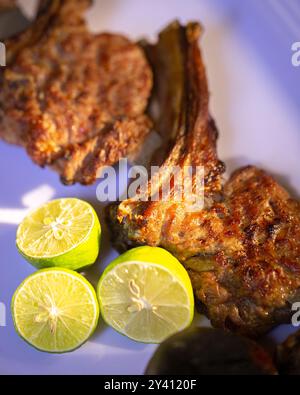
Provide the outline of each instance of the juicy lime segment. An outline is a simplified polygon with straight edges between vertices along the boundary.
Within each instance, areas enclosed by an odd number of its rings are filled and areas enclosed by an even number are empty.
[[[58,269],[47,269],[39,271],[26,279],[19,287],[13,296],[12,305],[12,313],[16,330],[21,337],[31,345],[42,351],[52,353],[59,353],[68,352],[80,347],[83,343],[87,341],[94,331],[97,325],[99,317],[99,307],[95,291],[85,278],[74,272],[68,270],[56,268]]]
[[[81,200],[73,198],[67,198],[49,202],[27,216],[20,225],[17,232],[17,246],[22,255],[37,268],[60,266],[75,270],[85,267],[94,263],[97,258],[99,251],[101,228],[97,215],[91,206],[87,203]]]
[[[102,316],[107,323],[119,332],[137,341],[148,343],[160,343],[171,335],[184,329],[190,325],[194,314],[194,301],[192,287],[188,274],[176,258],[161,248],[147,247],[139,247],[126,253],[111,263],[102,275],[98,287],[98,295]]]

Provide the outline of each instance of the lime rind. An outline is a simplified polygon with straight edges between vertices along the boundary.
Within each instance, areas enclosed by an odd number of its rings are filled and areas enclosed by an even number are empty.
[[[97,328],[100,314],[100,310],[96,293],[91,284],[81,275],[76,272],[67,269],[59,268],[48,268],[39,271],[26,278],[20,285],[14,293],[11,304],[11,308],[14,326],[17,333],[25,342],[39,351],[49,353],[58,354],[71,352],[81,347],[90,338]],[[59,348],[54,349],[50,347],[42,347],[35,341],[27,336],[24,330],[21,329],[19,324],[20,322],[19,316],[23,314],[18,314],[16,310],[17,301],[25,286],[28,286],[30,282],[35,280],[41,276],[47,276],[47,274],[63,274],[73,280],[77,280],[80,284],[84,286],[84,289],[90,297],[90,305],[93,309],[93,319],[89,324],[89,329],[81,339],[77,339],[77,342],[70,347],[63,348],[59,349]],[[34,313],[25,311],[25,315],[29,314],[33,315]],[[77,314],[73,319],[78,321]],[[82,326],[88,326],[85,321]],[[47,289],[51,294],[51,290]],[[70,337],[70,331],[68,335]]]
[[[164,249],[159,247],[141,246],[142,247],[137,247],[127,251],[112,261],[106,269],[103,274],[104,275],[120,263],[129,262],[133,260],[138,262],[151,263],[161,265],[170,269],[172,273],[190,283],[190,279],[188,274],[186,270],[180,262],[171,253]]]

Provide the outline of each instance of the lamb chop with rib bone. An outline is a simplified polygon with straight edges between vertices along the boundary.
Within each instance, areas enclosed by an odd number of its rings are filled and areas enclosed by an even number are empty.
[[[195,22],[184,28],[175,22],[160,34],[158,45],[147,48],[155,74],[156,99],[160,103],[161,113],[157,127],[166,142],[163,147],[169,147],[160,172],[171,166],[205,166],[205,205],[203,209],[195,212],[187,211],[185,202],[174,202],[152,201],[150,192],[146,202],[133,198],[109,207],[108,220],[115,244],[120,251],[139,245],[161,246],[174,254],[188,270],[200,308],[211,320],[214,326],[225,328],[251,336],[261,335],[280,323],[289,322],[291,315],[291,304],[300,297],[300,205],[269,175],[262,170],[251,166],[236,171],[227,183],[222,185],[223,164],[218,160],[216,148],[217,134],[216,127],[209,113],[209,96],[205,71],[198,44],[201,28]],[[149,183],[148,191],[152,190]]]

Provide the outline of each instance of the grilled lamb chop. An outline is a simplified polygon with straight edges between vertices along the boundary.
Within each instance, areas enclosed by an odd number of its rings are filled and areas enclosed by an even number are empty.
[[[186,201],[151,201],[151,195],[148,191],[147,202],[133,198],[109,207],[108,222],[112,231],[112,238],[119,251],[139,245],[161,246],[175,255],[185,266],[189,272],[200,308],[211,320],[214,326],[228,329],[252,336],[263,334],[277,324],[289,321],[291,314],[291,303],[300,297],[300,204],[290,198],[289,194],[268,174],[254,167],[249,167],[236,171],[227,183],[222,187],[223,164],[217,159],[216,146],[217,132],[208,110],[209,97],[205,72],[198,45],[200,27],[196,24],[190,24],[185,28],[175,23],[162,32],[157,46],[149,49],[155,73],[156,98],[161,104],[163,117],[159,119],[157,127],[171,147],[160,171],[164,175],[169,166],[180,165],[205,166],[204,208],[195,212],[187,209]],[[159,188],[166,182],[162,176]],[[151,190],[151,180],[147,190]]]
[[[94,35],[88,32],[83,15],[90,2],[86,0],[52,0],[46,9],[42,9],[36,23],[16,40],[7,41],[9,65],[2,73],[1,80],[0,107],[0,137],[9,142],[25,146],[33,161],[41,166],[50,165],[60,172],[64,182],[70,184],[76,182],[87,184],[95,181],[99,167],[116,163],[120,157],[132,153],[143,141],[150,129],[151,123],[144,113],[152,87],[152,73],[141,47],[122,36],[114,34],[104,34]],[[100,145],[109,149],[104,155]]]

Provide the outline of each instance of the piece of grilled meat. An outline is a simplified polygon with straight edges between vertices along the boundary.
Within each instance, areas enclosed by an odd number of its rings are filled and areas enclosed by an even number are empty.
[[[134,198],[109,207],[108,222],[112,231],[112,239],[120,251],[139,245],[160,246],[170,251],[183,263],[189,272],[200,308],[211,320],[214,326],[228,329],[252,336],[263,334],[277,324],[289,321],[291,314],[291,303],[300,297],[300,205],[270,176],[253,166],[238,170],[222,188],[223,164],[217,159],[216,146],[217,132],[208,110],[209,97],[205,72],[198,45],[200,27],[196,24],[190,24],[185,28],[175,23],[167,28],[161,35],[157,46],[149,49],[155,73],[156,98],[161,104],[163,116],[157,127],[171,146],[159,173],[165,174],[169,166],[205,166],[205,204],[203,209],[195,212],[187,209],[186,201],[152,201],[150,192],[146,202]],[[159,188],[165,183],[163,176]]]
[[[7,141],[25,146],[33,161],[41,166],[50,165],[60,173],[64,182],[68,184],[76,182],[87,184],[94,182],[98,171],[102,166],[114,164],[121,157],[133,153],[142,142],[150,130],[151,124],[148,118],[144,113],[152,87],[152,72],[141,47],[122,36],[114,34],[105,34],[94,35],[88,32],[83,15],[90,2],[86,0],[53,0],[40,13],[34,26],[20,36],[17,41],[12,39],[7,42],[8,56],[8,67],[4,69],[1,78],[0,109],[0,136]]]

